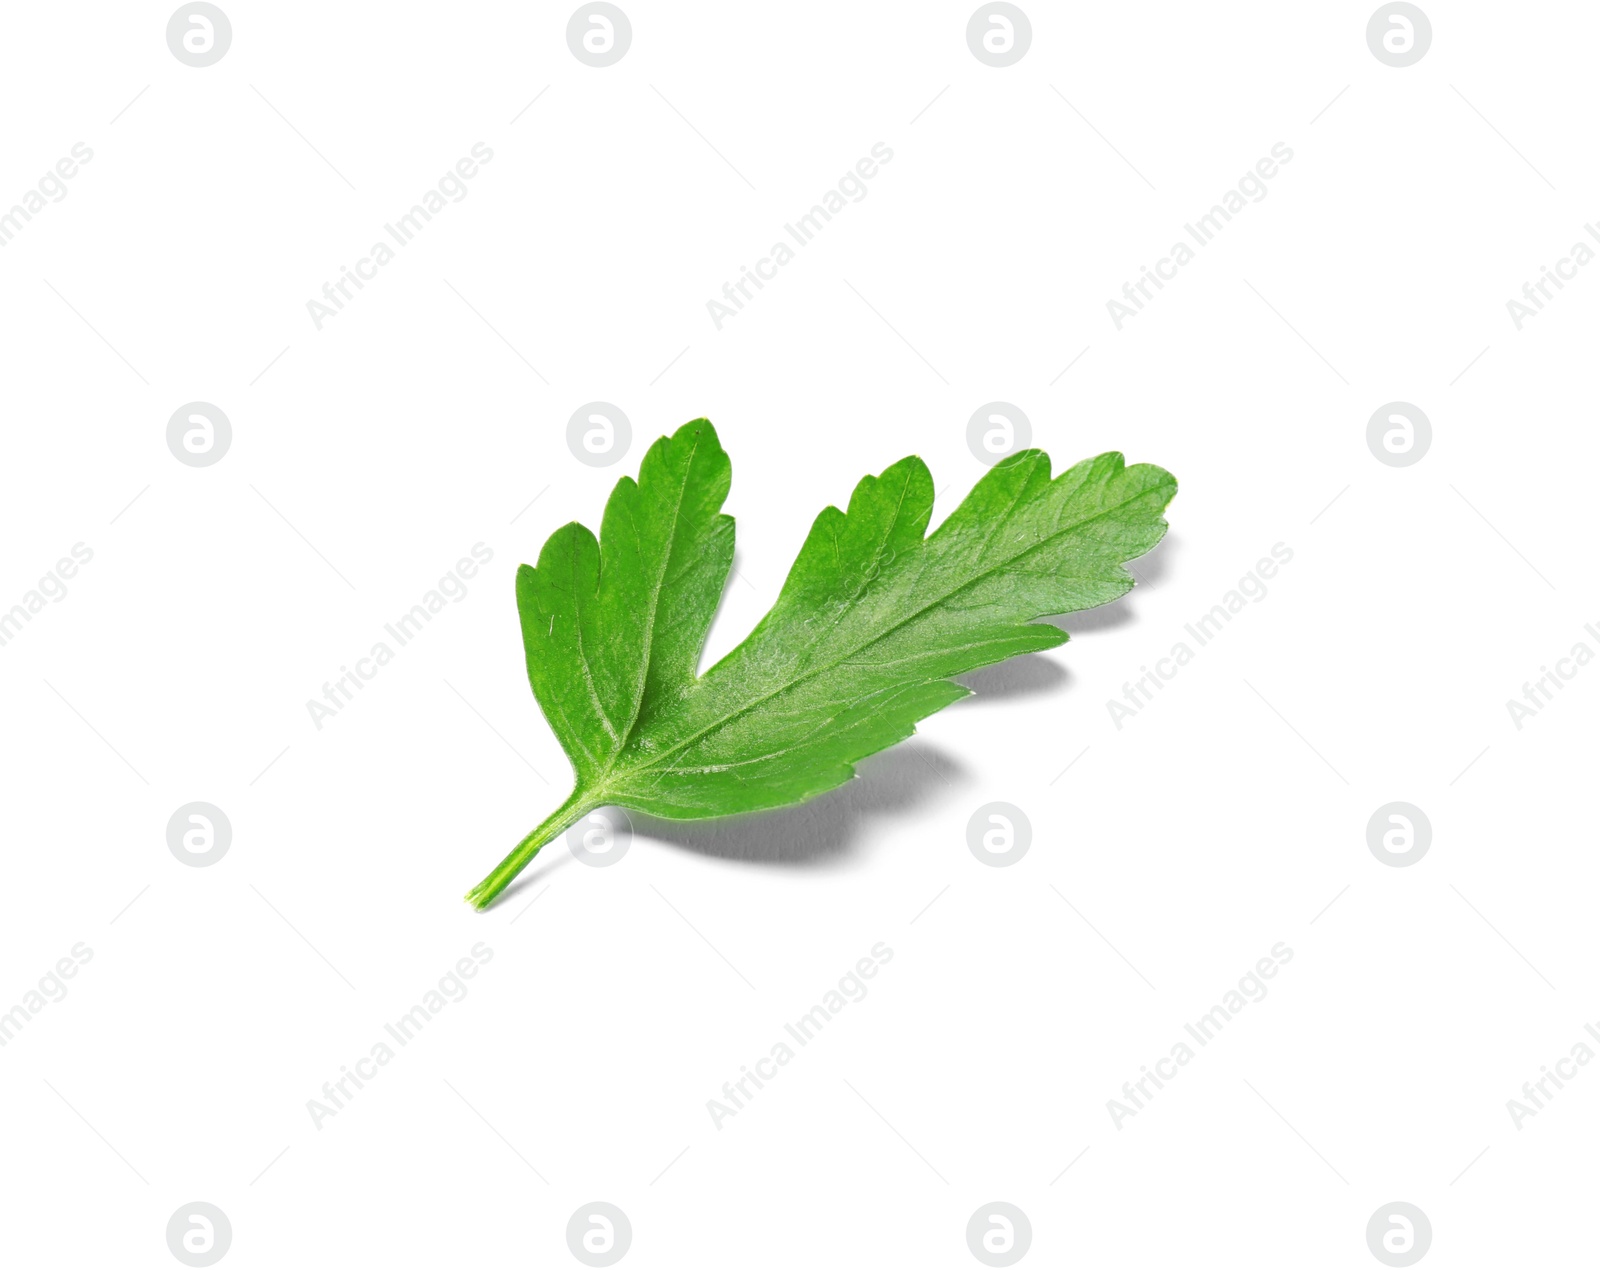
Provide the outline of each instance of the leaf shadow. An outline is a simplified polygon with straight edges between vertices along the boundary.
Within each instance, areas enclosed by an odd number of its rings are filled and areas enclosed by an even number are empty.
[[[859,849],[873,820],[898,815],[954,791],[971,773],[953,755],[918,736],[857,763],[857,777],[834,791],[795,807],[705,821],[675,821],[629,812],[636,835],[718,859],[798,868],[824,867],[840,863]],[[1075,679],[1065,666],[1043,654],[1026,654],[956,678],[976,694],[952,708],[961,709],[987,702],[1003,703],[1070,690]],[[1137,620],[1129,602],[1139,587],[1108,605],[1046,620],[1074,634],[1119,628]],[[1151,552],[1130,563],[1140,586],[1158,585],[1170,574],[1179,543],[1170,532]],[[553,860],[544,855],[503,893],[502,900],[542,883],[551,872],[571,859],[570,853],[558,852]]]
[[[1181,541],[1169,531],[1151,551],[1127,564],[1136,579],[1136,587],[1113,602],[1075,613],[1043,619],[1074,636],[1121,628],[1137,620],[1132,605],[1141,587],[1156,586],[1163,582],[1174,569],[1174,557],[1182,549]]]
[[[1005,661],[955,677],[956,681],[972,690],[976,694],[948,707],[953,710],[969,710],[995,704],[1011,702],[1021,698],[1047,695],[1070,686],[1073,681],[1072,673],[1058,661],[1042,653],[1031,653],[1013,657]]]
[[[730,569],[718,598],[708,629],[708,635],[698,657],[696,675],[704,675],[709,668],[721,660],[749,635],[747,630],[730,639],[725,628],[730,597],[736,595],[736,588],[747,588],[754,593],[759,591],[743,570],[744,557],[741,549],[736,546],[732,558]]]
[[[839,788],[799,806],[708,821],[672,821],[630,813],[636,834],[719,859],[795,867],[814,867],[840,863],[865,841],[872,821],[908,811],[952,790],[970,774],[953,756],[921,739],[912,739],[857,763],[857,777]]]
[[[572,861],[574,857],[567,848],[563,835],[546,844],[517,878],[504,889],[494,902],[495,907],[502,906],[513,899],[520,893],[543,886],[555,870]]]

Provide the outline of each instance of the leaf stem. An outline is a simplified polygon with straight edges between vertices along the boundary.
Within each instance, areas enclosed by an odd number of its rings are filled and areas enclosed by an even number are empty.
[[[486,909],[533,859],[542,847],[601,803],[594,800],[591,792],[578,787],[562,805],[526,836],[518,844],[491,872],[464,897],[480,911]]]

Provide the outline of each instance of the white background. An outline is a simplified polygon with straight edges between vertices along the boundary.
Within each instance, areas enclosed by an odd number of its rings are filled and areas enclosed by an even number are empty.
[[[164,5],[13,6],[0,59],[0,206],[17,200],[80,141],[95,157],[0,253],[5,458],[0,467],[0,608],[18,602],[76,541],[95,557],[0,653],[7,884],[0,894],[0,1011],[83,940],[94,958],[0,1053],[0,1180],[8,1261],[19,1266],[174,1266],[163,1231],[180,1204],[215,1203],[234,1227],[226,1265],[568,1265],[567,1218],[597,1198],[628,1213],[634,1266],[975,1266],[963,1232],[978,1205],[1004,1199],[1030,1216],[1033,1265],[1368,1266],[1367,1218],[1395,1199],[1427,1212],[1439,1266],[1563,1265],[1588,1254],[1599,1075],[1589,1068],[1518,1129],[1505,1105],[1600,1020],[1593,946],[1592,712],[1600,669],[1587,669],[1519,731],[1505,705],[1599,620],[1588,528],[1599,266],[1585,270],[1518,332],[1505,306],[1600,213],[1592,134],[1599,13],[1587,5],[1428,5],[1434,44],[1414,67],[1385,67],[1366,47],[1367,4],[1031,5],[1032,49],[1010,69],[985,67],[966,48],[967,4],[628,5],[634,43],[614,67],[585,67],[567,49],[565,6],[227,4],[231,51],[202,70],[168,52]],[[909,451],[929,461],[945,515],[983,471],[964,440],[976,406],[1014,401],[1059,466],[1110,448],[1177,474],[1170,533],[1123,602],[1069,621],[1070,645],[971,681],[980,689],[814,808],[704,831],[644,826],[615,868],[586,869],[558,841],[486,915],[458,898],[567,792],[569,771],[525,684],[512,574],[568,518],[596,524],[606,493],[655,436],[706,414],[733,458],[738,565],[708,653],[730,649],[773,600],[814,513]],[[1175,282],[1118,332],[1105,305],[1280,141],[1295,157]],[[1120,1129],[1106,1106],[1280,940],[1295,951],[1270,990]],[[881,140],[895,157],[791,265],[719,332],[706,304]],[[305,706],[480,541],[493,563],[337,717],[317,730]],[[895,954],[857,1001],[720,1130],[705,1107],[880,940]],[[305,307],[479,141],[495,153],[469,187],[321,331]],[[305,1106],[481,940],[494,958],[413,1044],[319,1129]],[[1294,561],[1120,731],[1105,706],[1280,541]],[[615,401],[633,422],[633,449],[613,468],[584,467],[566,448],[567,417],[590,400]],[[966,847],[968,816],[994,799],[1024,809],[1033,846],[1014,868],[985,868]],[[226,411],[235,437],[215,467],[185,467],[166,448],[167,417],[196,399]],[[1418,865],[1388,868],[1367,850],[1367,818],[1392,799],[1424,809],[1434,845]],[[187,868],[166,847],[167,818],[194,799],[226,811],[234,842],[215,867]],[[1433,447],[1411,468],[1381,465],[1364,440],[1371,412],[1398,399],[1427,412]]]

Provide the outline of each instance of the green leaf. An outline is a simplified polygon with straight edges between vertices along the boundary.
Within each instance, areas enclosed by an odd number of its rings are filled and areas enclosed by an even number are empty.
[[[665,818],[701,819],[801,803],[852,778],[856,762],[913,734],[917,721],[970,693],[950,676],[1066,642],[1066,632],[1035,620],[1108,603],[1134,586],[1124,562],[1148,552],[1166,532],[1162,511],[1177,490],[1173,476],[1150,464],[1127,466],[1117,452],[1086,460],[1052,479],[1047,454],[1027,449],[997,463],[934,534],[925,537],[935,493],[923,460],[910,456],[858,484],[845,511],[829,506],[816,518],[775,605],[740,646],[700,676],[695,671],[733,559],[734,521],[720,511],[731,484],[731,466],[711,424],[701,418],[654,443],[637,480],[621,479],[607,502],[599,540],[579,523],[566,524],[547,540],[536,567],[520,566],[516,589],[530,684],[576,772],[574,793],[466,897],[486,908],[547,841],[598,806],[617,805]]]

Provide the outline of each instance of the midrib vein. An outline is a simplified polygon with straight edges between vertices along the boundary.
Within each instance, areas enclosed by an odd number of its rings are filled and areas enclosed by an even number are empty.
[[[963,591],[1054,541],[1118,510],[1161,487],[1145,489],[1122,501],[1049,534],[1030,546],[986,569],[893,624],[878,634],[841,654],[833,661],[800,674],[760,697],[726,714],[679,743],[653,756],[649,761],[630,765],[628,774],[647,771],[733,721],[780,695],[815,677],[837,668],[849,659],[954,598]],[[743,644],[729,658],[743,649]],[[607,774],[616,767],[614,761]],[[923,539],[924,548],[930,539]]]
[[[631,708],[626,733],[621,737],[601,778],[608,777],[615,768],[617,761],[636,729],[654,650],[654,628],[659,609],[660,593],[678,541],[683,502],[700,441],[700,433],[696,432],[689,455],[683,466],[682,477],[671,515],[671,536],[649,595],[647,623],[644,642],[644,664]],[[635,523],[634,536],[636,541],[642,541]]]

